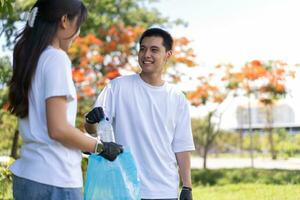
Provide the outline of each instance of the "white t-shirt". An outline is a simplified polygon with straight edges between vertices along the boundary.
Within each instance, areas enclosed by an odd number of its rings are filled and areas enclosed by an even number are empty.
[[[106,114],[112,122],[115,133],[116,142],[129,147],[134,157],[136,162],[141,183],[141,194],[142,198],[177,198],[178,190],[179,178],[175,153],[194,150],[188,104],[183,94],[168,83],[158,87],[149,85],[140,78],[140,75],[136,75],[125,76],[117,78],[111,81],[98,97],[95,106],[102,106]]]
[[[76,92],[73,80],[72,81],[71,63],[65,52],[49,46],[41,55],[39,59],[29,95],[29,113],[27,117],[19,120],[19,130],[23,140],[23,144],[21,150],[21,157],[13,163],[10,168],[13,174],[34,181],[59,187],[82,187],[81,158],[81,153],[79,150],[71,149],[54,140],[49,137],[48,132],[46,118],[46,99],[55,96],[66,96],[68,101],[67,104],[67,116],[68,122],[74,126],[77,109],[77,103]]]

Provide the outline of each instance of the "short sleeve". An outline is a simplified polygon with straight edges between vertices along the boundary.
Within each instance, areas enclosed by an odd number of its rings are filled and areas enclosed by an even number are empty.
[[[179,105],[177,108],[175,132],[174,138],[172,144],[173,151],[176,153],[178,152],[189,151],[195,150],[193,139],[191,126],[191,122],[189,110],[189,105],[183,94],[182,94],[179,99]]]
[[[74,83],[72,79],[71,64],[71,63],[68,57],[64,52],[57,50],[52,50],[51,53],[47,58],[44,64],[44,79],[45,99],[46,99],[50,97],[57,96],[66,96],[68,100],[69,101],[70,101],[76,98],[76,93]]]
[[[105,115],[111,120],[114,118],[115,114],[114,97],[113,90],[113,86],[110,82],[101,92],[96,101],[94,107],[99,107],[99,106],[103,108]]]

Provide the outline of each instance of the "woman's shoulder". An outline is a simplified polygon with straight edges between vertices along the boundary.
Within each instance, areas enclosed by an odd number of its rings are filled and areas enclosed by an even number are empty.
[[[48,46],[43,52],[41,55],[41,58],[52,58],[58,60],[64,59],[65,60],[69,60],[69,58],[65,51],[64,51],[60,49],[55,48],[51,46]]]
[[[43,52],[40,57],[37,65],[41,67],[41,69],[45,69],[47,73],[50,70],[63,70],[67,69],[71,67],[71,62],[67,54],[62,50],[51,47],[47,47]]]

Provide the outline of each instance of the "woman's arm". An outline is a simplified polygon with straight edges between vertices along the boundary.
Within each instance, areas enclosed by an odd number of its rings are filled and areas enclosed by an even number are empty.
[[[82,132],[78,129],[72,126],[67,120],[67,100],[65,96],[57,96],[55,97],[51,97],[46,100],[46,115],[47,121],[48,131],[50,138],[59,142],[66,146],[79,149],[83,151],[94,152],[97,142],[96,138],[89,137]]]

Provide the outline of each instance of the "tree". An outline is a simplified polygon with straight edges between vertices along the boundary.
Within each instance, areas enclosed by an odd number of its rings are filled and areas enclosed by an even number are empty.
[[[250,151],[251,163],[251,167],[254,167],[254,153],[253,155],[254,145],[253,137],[252,118],[251,101],[252,95],[255,95],[257,91],[258,83],[260,78],[265,76],[266,72],[265,68],[263,66],[260,61],[256,60],[252,60],[254,61],[248,62],[238,71],[239,72],[234,73],[234,80],[237,84],[237,89],[241,92],[238,94],[246,96],[248,99],[248,120],[250,139]]]
[[[238,95],[244,95],[248,97],[248,120],[250,136],[250,139],[252,167],[253,167],[253,134],[252,130],[251,97],[253,96],[259,100],[263,104],[265,108],[266,123],[266,130],[268,131],[269,135],[270,151],[273,159],[277,158],[276,157],[275,145],[273,139],[272,129],[273,123],[273,114],[272,112],[274,103],[278,100],[284,97],[287,92],[285,85],[288,77],[294,78],[295,74],[294,67],[288,67],[287,64],[281,61],[273,61],[263,62],[259,60],[255,60],[248,62],[242,67],[234,73],[230,73],[229,75],[232,79],[232,86],[237,88],[239,92]]]
[[[199,120],[194,119],[192,123],[193,123],[193,133],[195,142],[197,147],[203,147],[200,151],[204,161],[203,164],[203,168],[206,169],[207,164],[207,159],[208,153],[215,139],[221,132],[220,126],[221,122],[222,114],[219,109],[220,106],[224,101],[228,95],[228,91],[225,87],[221,89],[221,87],[214,85],[214,78],[218,79],[217,72],[214,74],[210,74],[205,77],[199,77],[200,83],[198,87],[193,92],[188,92],[187,96],[191,103],[195,106],[212,106],[213,108],[209,110],[207,115],[204,120],[198,119]]]
[[[72,71],[74,80],[78,94],[78,115],[76,125],[83,129],[83,116],[92,106],[96,96],[108,81],[118,76],[125,71],[132,73],[139,70],[136,62],[137,46],[137,42],[140,35],[145,29],[155,24],[163,26],[169,26],[183,23],[179,20],[171,22],[167,17],[163,17],[157,10],[148,8],[148,4],[153,0],[103,0],[89,1],[85,0],[89,13],[87,21],[81,28],[82,37],[78,37],[69,51],[73,64]],[[0,13],[0,19],[3,24],[0,34],[5,33],[7,40],[6,46],[10,47],[14,42],[12,38],[16,32],[17,22],[22,21],[20,16],[24,11],[28,11],[35,1],[33,0],[16,0],[14,6],[15,12],[8,16],[4,16]],[[171,64],[179,63],[183,63],[189,66],[194,66],[194,57],[192,49],[188,47],[190,41],[185,38],[179,38],[174,42],[184,50],[177,52],[172,59]],[[183,58],[186,54],[186,59]]]
[[[276,152],[273,136],[273,108],[275,103],[280,99],[284,98],[287,93],[286,82],[288,78],[294,78],[295,72],[292,68],[288,69],[288,65],[281,61],[270,61],[263,64],[266,70],[266,73],[264,77],[262,77],[262,83],[258,90],[259,96],[258,98],[265,108],[266,124],[266,130],[269,134],[270,151],[272,159],[277,159],[277,150]]]
[[[186,23],[179,19],[172,21],[170,21],[168,17],[164,17],[157,9],[152,8],[149,6],[153,0],[83,0],[88,10],[88,18],[81,28],[82,36],[92,32],[96,37],[100,36],[99,29],[107,29],[114,24],[122,23],[126,26],[134,26],[143,27],[145,28],[157,24],[161,26],[170,26],[182,24],[183,25]],[[29,11],[36,0],[4,0],[4,6],[8,5],[12,5],[14,9],[14,13],[10,11],[6,12],[0,12],[0,20],[2,24],[0,31],[0,36],[4,34],[6,38],[6,47],[12,48],[15,42],[14,39],[19,28],[20,30],[20,22],[25,22],[24,12]],[[2,7],[6,10],[6,7]]]
[[[0,13],[7,14],[5,15],[12,14],[13,10],[13,0],[1,0],[0,3]]]
[[[0,152],[3,152],[4,154],[8,154],[7,150],[11,148],[10,155],[15,158],[16,156],[17,149],[18,143],[18,137],[13,137],[12,132],[16,136],[18,135],[18,131],[16,131],[16,127],[17,125],[16,121],[16,117],[12,116],[7,110],[8,106],[8,91],[7,84],[12,74],[12,69],[11,64],[8,57],[4,57],[0,58],[0,139],[1,143],[0,144]]]

